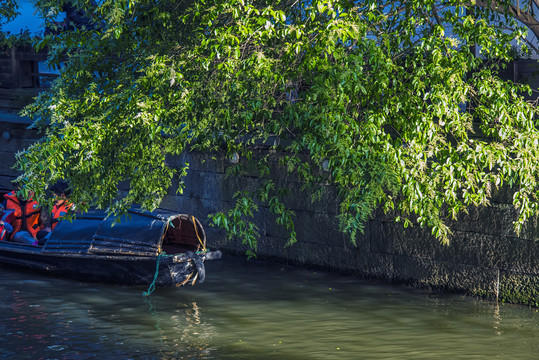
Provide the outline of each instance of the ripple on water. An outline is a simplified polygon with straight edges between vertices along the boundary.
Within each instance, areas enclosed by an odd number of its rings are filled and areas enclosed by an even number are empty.
[[[354,278],[278,265],[232,259],[207,265],[207,281],[194,287],[159,289],[149,297],[142,297],[143,288],[90,284],[53,278],[2,268],[4,275],[0,280],[0,321],[3,331],[0,340],[0,356],[7,359],[19,354],[27,358],[75,359],[98,358],[170,359],[174,358],[199,359],[468,359],[503,358],[509,353],[513,359],[535,359],[539,349],[539,330],[536,311],[525,307],[481,301],[464,296],[435,294],[370,283]]]

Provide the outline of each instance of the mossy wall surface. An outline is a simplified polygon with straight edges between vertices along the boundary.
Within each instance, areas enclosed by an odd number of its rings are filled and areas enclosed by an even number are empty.
[[[267,208],[261,207],[255,219],[261,235],[257,253],[259,258],[276,260],[292,264],[323,268],[334,271],[398,283],[477,295],[492,299],[534,305],[539,303],[539,247],[537,222],[530,223],[518,237],[514,232],[512,223],[516,215],[510,203],[511,194],[503,191],[496,195],[490,207],[486,208],[472,209],[450,225],[453,232],[449,245],[443,245],[431,235],[429,230],[413,227],[405,229],[399,224],[395,224],[390,217],[380,214],[370,221],[364,234],[358,236],[355,247],[350,239],[338,230],[338,202],[330,187],[320,200],[312,202],[309,194],[302,190],[300,183],[280,169],[275,162],[270,176],[281,185],[290,189],[290,195],[286,202],[296,213],[296,227],[298,242],[285,248],[287,241],[286,232],[275,223]],[[241,244],[241,239],[227,239],[222,232],[209,226],[206,215],[216,211],[232,207],[234,193],[239,190],[253,189],[261,180],[249,172],[240,177],[226,177],[226,168],[231,165],[224,159],[214,159],[211,155],[190,153],[171,160],[171,164],[179,165],[188,162],[191,166],[189,174],[185,180],[186,188],[182,196],[170,195],[163,202],[162,206],[194,214],[205,222],[210,247],[219,248],[225,252],[242,255],[247,248]]]

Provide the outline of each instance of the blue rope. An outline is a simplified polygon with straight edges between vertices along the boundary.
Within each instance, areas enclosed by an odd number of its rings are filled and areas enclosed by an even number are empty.
[[[156,285],[155,286],[159,271],[159,265],[160,259],[161,257],[166,255],[165,252],[161,252],[157,257],[156,264],[156,268],[153,280],[149,287],[147,291],[143,292],[143,296],[148,296],[155,291]]]

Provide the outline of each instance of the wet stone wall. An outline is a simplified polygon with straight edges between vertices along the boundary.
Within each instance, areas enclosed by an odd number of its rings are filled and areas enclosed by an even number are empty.
[[[443,245],[430,234],[430,230],[413,227],[404,229],[401,224],[395,224],[392,219],[381,214],[370,220],[363,235],[358,235],[355,247],[347,236],[338,231],[338,202],[330,186],[320,200],[312,202],[309,194],[302,190],[301,184],[274,163],[270,176],[279,184],[290,189],[290,195],[286,203],[296,214],[297,243],[287,246],[287,232],[276,224],[274,218],[265,207],[260,207],[255,219],[261,236],[256,254],[259,258],[275,260],[287,263],[325,269],[402,284],[483,296],[488,298],[533,305],[539,303],[539,246],[536,221],[530,223],[518,237],[514,232],[512,223],[516,215],[515,210],[510,206],[511,194],[501,193],[496,195],[489,208],[470,209],[469,214],[462,214],[457,221],[451,224],[452,234],[449,245]],[[206,223],[206,230],[210,246],[229,253],[242,255],[247,248],[237,239],[227,239],[223,232],[210,226],[207,214],[233,207],[233,196],[236,191],[254,189],[261,180],[249,172],[239,177],[226,177],[226,168],[231,165],[224,159],[216,159],[209,155],[189,153],[170,161],[172,166],[179,166],[185,162],[190,164],[189,174],[185,180],[186,187],[182,195],[168,195],[162,206],[194,214]]]

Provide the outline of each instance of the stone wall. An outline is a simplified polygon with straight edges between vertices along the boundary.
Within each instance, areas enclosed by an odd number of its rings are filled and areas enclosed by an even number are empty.
[[[20,151],[22,151],[36,141],[40,136],[36,130],[27,129],[29,123],[21,120],[15,115],[0,114],[0,190],[5,189],[10,189],[12,185],[12,181],[17,177],[18,173],[13,167],[15,163],[15,154]],[[8,120],[2,121],[2,116],[11,118]]]
[[[287,247],[286,232],[277,225],[267,208],[261,208],[255,218],[261,234],[257,253],[258,257],[293,264],[320,268],[398,283],[477,295],[489,298],[534,305],[539,304],[539,246],[536,222],[530,223],[518,237],[514,232],[512,223],[517,214],[510,204],[511,196],[506,193],[497,194],[489,208],[472,209],[451,225],[452,233],[449,245],[442,245],[431,235],[429,230],[413,227],[406,229],[381,214],[370,221],[364,234],[359,236],[355,247],[347,237],[338,231],[338,223],[335,217],[339,211],[336,197],[329,188],[320,201],[312,203],[309,194],[301,190],[301,184],[294,179],[278,177],[284,173],[274,164],[272,177],[282,185],[291,189],[288,204],[296,213],[297,243]],[[189,174],[185,180],[186,188],[182,196],[170,195],[163,202],[164,207],[191,213],[205,221],[208,214],[232,206],[234,192],[253,188],[260,180],[250,173],[239,177],[227,177],[225,173],[229,163],[224,159],[214,159],[210,155],[189,153],[173,161],[177,165],[187,161],[191,166]],[[239,239],[227,239],[221,231],[211,227],[206,220],[206,229],[210,246],[229,253],[241,255],[246,249]]]

